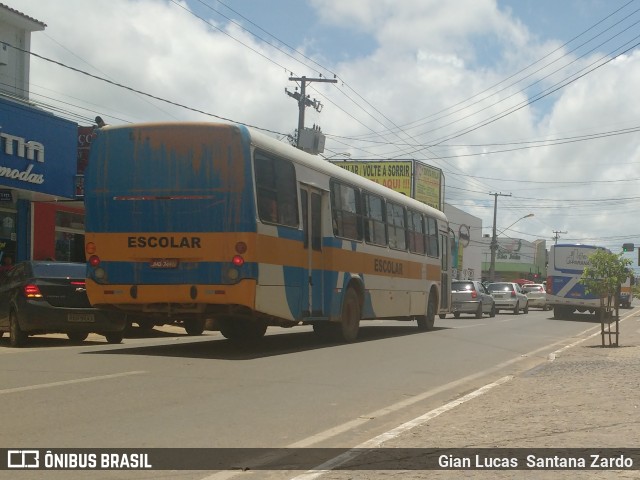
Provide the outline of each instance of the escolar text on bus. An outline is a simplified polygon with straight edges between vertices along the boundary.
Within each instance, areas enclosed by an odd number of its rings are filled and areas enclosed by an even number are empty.
[[[197,248],[201,248],[201,241],[200,237],[193,237],[153,236],[131,236],[127,238],[129,248]]]

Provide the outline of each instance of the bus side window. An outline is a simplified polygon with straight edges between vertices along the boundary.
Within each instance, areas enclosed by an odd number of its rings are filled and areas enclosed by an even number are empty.
[[[331,182],[331,197],[332,219],[334,235],[353,240],[362,240],[362,220],[360,196],[360,192],[356,189],[336,182]]]
[[[256,151],[254,162],[258,215],[262,221],[295,227],[298,227],[297,188],[295,169],[291,162],[278,158],[271,157]]]
[[[406,242],[406,224],[404,207],[403,206],[387,202],[387,218],[389,245],[392,248],[400,250],[406,250],[407,243]]]
[[[436,257],[439,255],[438,246],[438,233],[436,220],[434,218],[426,217],[427,225],[427,255],[432,257]]]
[[[387,241],[385,215],[385,206],[383,198],[363,191],[363,208],[364,230],[364,237],[366,242],[369,243],[382,246],[387,245]]]

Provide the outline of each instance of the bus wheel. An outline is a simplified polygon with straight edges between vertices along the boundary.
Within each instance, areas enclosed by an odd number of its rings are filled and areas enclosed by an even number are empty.
[[[417,326],[420,331],[428,331],[433,329],[435,320],[435,315],[436,309],[434,297],[431,295],[428,303],[426,315],[417,317]],[[441,313],[440,317],[443,318],[446,317],[446,313],[443,317]]]
[[[120,344],[122,341],[124,336],[123,332],[110,332],[112,333],[107,333],[104,335],[106,340],[109,344]]]
[[[359,329],[360,317],[360,307],[358,295],[353,288],[349,288],[346,292],[343,303],[341,318],[341,327],[342,339],[347,342],[354,342],[357,338]]]
[[[265,335],[267,328],[266,323],[260,322],[253,320],[243,318],[223,317],[219,319],[221,334],[226,338],[232,341],[245,342],[258,340]]]
[[[79,343],[82,342],[87,339],[88,335],[88,333],[69,332],[68,334],[67,332],[67,338],[68,336],[69,340],[75,343]]]
[[[313,330],[317,337],[323,340],[328,341],[335,340],[339,325],[335,323],[327,322],[317,322],[312,325]]]
[[[193,336],[201,335],[204,331],[205,321],[202,319],[186,319],[183,323],[185,330],[188,335]]]

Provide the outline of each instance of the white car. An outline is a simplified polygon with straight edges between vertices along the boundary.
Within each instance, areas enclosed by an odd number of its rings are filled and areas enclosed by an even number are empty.
[[[519,314],[521,309],[526,315],[528,312],[529,305],[527,296],[524,293],[518,283],[510,282],[497,282],[488,284],[487,289],[494,299],[497,313],[500,309],[507,310],[505,309],[512,310],[513,314]]]
[[[542,308],[543,311],[548,309],[546,297],[546,291],[544,285],[540,284],[526,284],[521,287],[528,298],[529,307],[536,308]]]

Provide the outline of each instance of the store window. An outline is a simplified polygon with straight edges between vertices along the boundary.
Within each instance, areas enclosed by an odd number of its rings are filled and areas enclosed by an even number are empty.
[[[55,260],[62,261],[83,262],[86,260],[84,250],[84,215],[77,213],[62,211],[56,211],[55,239]]]

